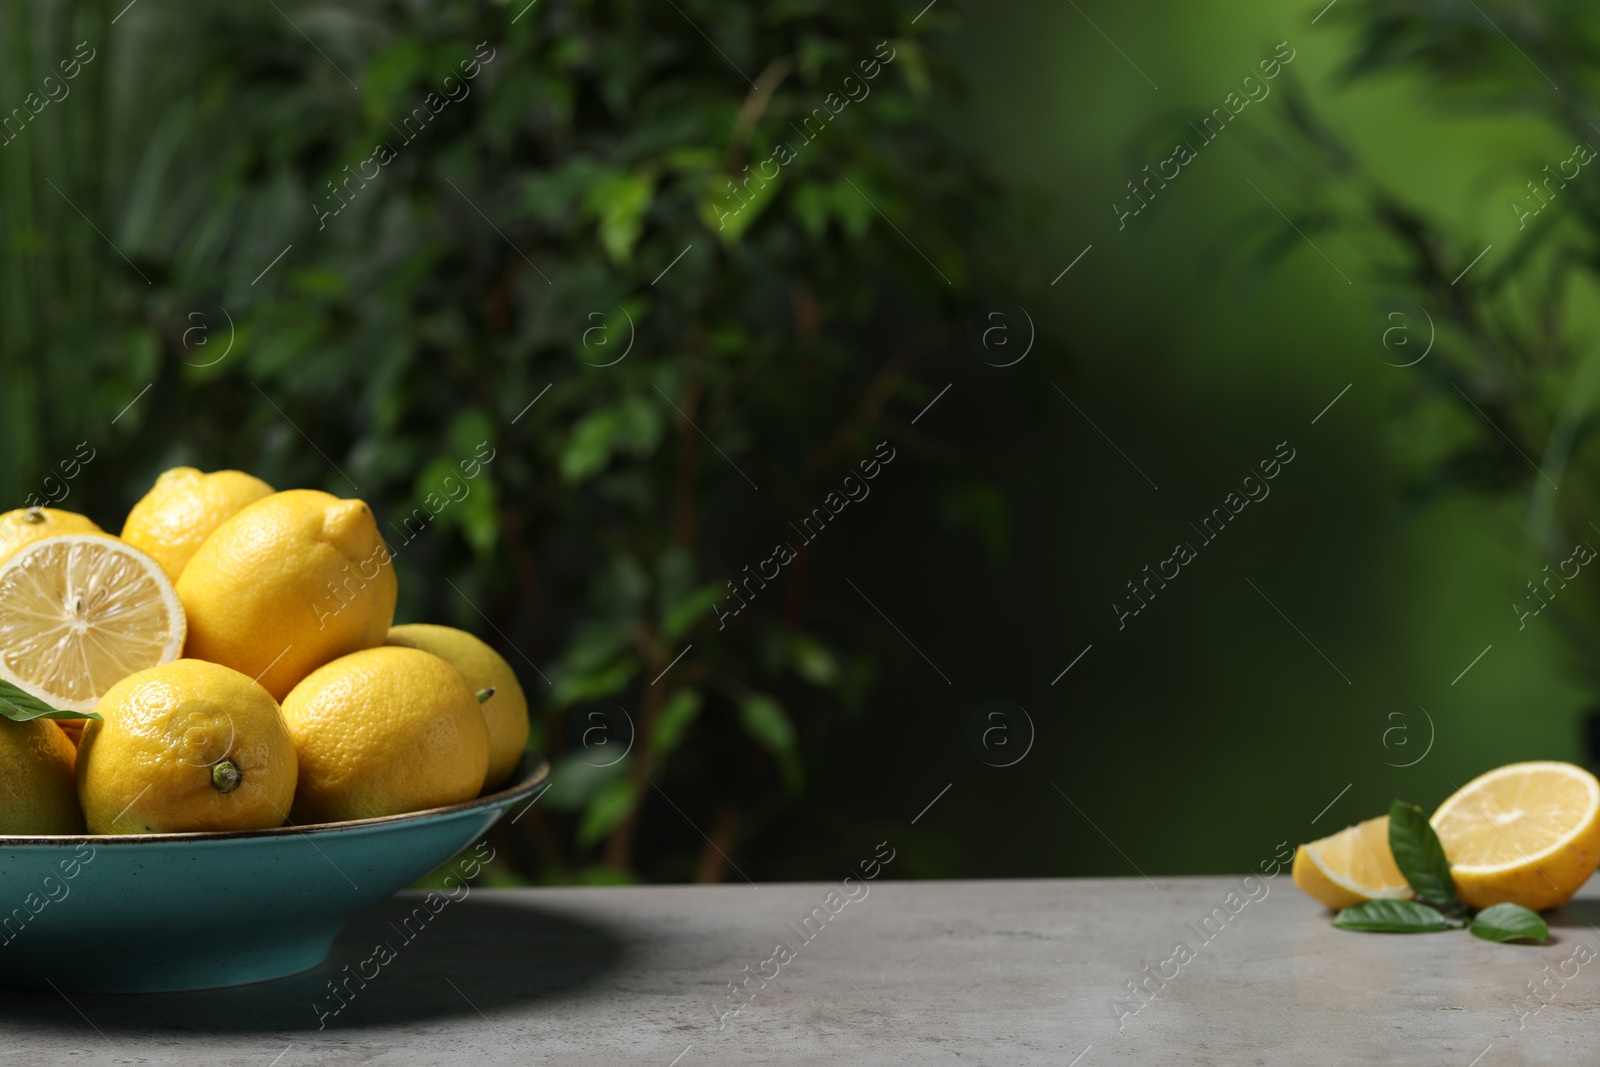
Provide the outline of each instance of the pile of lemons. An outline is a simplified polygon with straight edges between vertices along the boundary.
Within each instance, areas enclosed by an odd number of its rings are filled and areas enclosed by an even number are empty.
[[[313,490],[278,491],[249,473],[168,470],[130,512],[119,536],[108,534],[82,515],[43,507],[0,514],[0,677],[54,708],[99,718],[0,720],[0,835],[130,834],[245,830],[390,816],[467,801],[506,782],[526,747],[530,723],[524,694],[507,661],[471,633],[432,624],[392,626],[398,589],[391,558],[368,504]]]

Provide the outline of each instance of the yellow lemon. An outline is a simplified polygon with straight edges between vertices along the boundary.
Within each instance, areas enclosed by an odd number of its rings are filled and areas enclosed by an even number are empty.
[[[152,489],[130,510],[121,532],[121,539],[153,556],[173,581],[177,581],[186,564],[205,539],[224,522],[246,506],[273,493],[272,486],[251,475],[234,469],[205,473],[191,467],[176,467],[161,473]]]
[[[75,749],[81,739],[82,733],[86,720],[56,720],[57,725]]]
[[[470,689],[479,696],[489,734],[490,754],[485,786],[490,789],[498,787],[508,779],[524,752],[530,731],[530,725],[526,698],[515,674],[505,659],[473,634],[449,627],[429,624],[408,624],[390,628],[387,645],[415,648],[431,653],[447,661],[463,675]]]
[[[26,545],[43,538],[63,534],[88,534],[103,533],[100,527],[81,514],[42,507],[33,507],[13,510],[0,515],[0,562],[4,560]]]
[[[1508,764],[1472,780],[1445,801],[1430,819],[1448,858],[1458,898],[1478,910],[1504,901],[1539,911],[1564,905],[1600,865],[1600,782],[1586,770],[1566,762],[1540,761]]]
[[[480,794],[490,757],[488,730],[476,697],[459,671],[439,657],[413,648],[378,647],[343,656],[311,673],[287,696],[282,707],[299,756],[300,780],[292,816],[297,823],[331,822],[393,815],[466,801]]]
[[[286,822],[298,780],[294,746],[279,706],[262,686],[235,670],[213,663],[185,658],[132,675],[111,688],[95,707],[102,720],[87,723],[77,754],[77,791],[91,833],[124,834],[249,830],[277,827]]]
[[[85,828],[78,800],[73,773],[75,754],[72,744],[52,720],[44,719],[16,722],[0,717],[0,835],[81,835]]]
[[[249,505],[222,523],[193,555],[176,585],[189,618],[187,656],[222,663],[257,679],[279,701],[309,672],[337,657],[382,644],[392,621],[398,588],[390,558],[369,507],[361,500],[344,500],[316,490],[292,490],[273,494]]]
[[[184,648],[185,614],[171,583],[154,559],[106,534],[66,534],[34,541],[0,563],[0,675],[57,708],[87,712],[117,681],[146,668],[176,659]]]
[[[1314,899],[1335,910],[1376,899],[1410,899],[1415,895],[1394,861],[1388,842],[1389,817],[1384,815],[1347,828],[1325,838],[1299,846],[1293,863],[1292,876],[1295,884]]]

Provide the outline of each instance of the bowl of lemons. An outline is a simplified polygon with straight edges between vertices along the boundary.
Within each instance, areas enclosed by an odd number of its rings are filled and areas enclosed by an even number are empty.
[[[73,991],[153,991],[219,987],[276,978],[316,966],[353,915],[440,866],[543,787],[549,767],[526,749],[530,726],[525,694],[507,660],[474,634],[445,625],[393,624],[397,590],[392,557],[367,504],[304,488],[280,492],[244,472],[178,468],[162,475],[114,536],[75,513],[35,507],[0,515],[0,983]]]

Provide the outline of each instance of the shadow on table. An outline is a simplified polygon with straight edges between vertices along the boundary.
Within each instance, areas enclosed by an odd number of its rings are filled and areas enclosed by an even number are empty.
[[[626,954],[626,942],[616,930],[568,912],[475,895],[452,904],[409,941],[401,928],[422,899],[421,895],[389,899],[360,914],[339,937],[327,962],[309,971],[279,980],[224,989],[156,994],[68,994],[8,988],[0,998],[0,1030],[15,1034],[83,1027],[85,1019],[113,1041],[119,1033],[233,1033],[354,1029],[494,1013],[585,988],[616,967]]]
[[[1545,917],[1552,933],[1552,942],[1558,942],[1565,939],[1559,936],[1564,931],[1569,931],[1575,936],[1587,931],[1593,933],[1596,927],[1600,927],[1600,899],[1586,897],[1572,900],[1558,910],[1547,914]]]

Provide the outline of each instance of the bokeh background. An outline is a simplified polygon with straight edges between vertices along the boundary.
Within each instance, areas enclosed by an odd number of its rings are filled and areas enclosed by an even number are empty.
[[[397,547],[402,620],[462,625],[499,647],[523,677],[555,784],[524,821],[497,830],[498,882],[830,879],[887,838],[899,878],[1234,872],[1405,799],[1430,805],[1485,768],[1523,757],[1587,761],[1599,579],[1584,569],[1535,617],[1526,584],[1600,534],[1585,491],[1593,370],[1596,173],[1530,190],[1590,136],[1596,29],[1576,4],[1322,3],[736,3],[714,0],[192,4],[16,1],[0,17],[0,104],[11,117],[0,154],[0,498],[79,509],[110,530],[166,466],[242,467],[274,483],[364,497]],[[1230,120],[1135,217],[1129,187],[1217,108]],[[1192,531],[1263,459],[1295,457],[1211,544]],[[1136,617],[1128,587],[1183,540],[1198,554]],[[736,617],[727,588],[781,542],[799,551]],[[486,446],[494,456],[463,498],[441,505],[445,474]],[[846,474],[889,453],[864,499],[841,503]],[[808,545],[793,528],[832,494],[835,514]],[[351,182],[381,142],[394,157]],[[1291,55],[1269,81],[1257,64]]]

